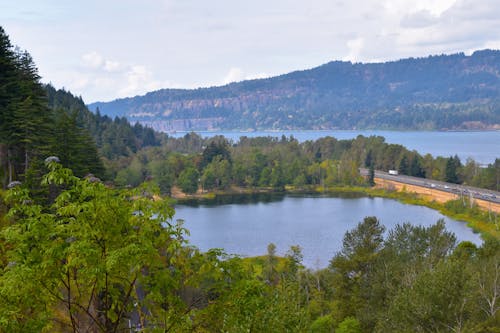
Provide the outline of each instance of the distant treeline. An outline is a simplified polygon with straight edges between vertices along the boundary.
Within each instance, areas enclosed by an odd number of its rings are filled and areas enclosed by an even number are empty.
[[[500,177],[500,159],[482,169],[473,160],[461,161],[455,156],[434,158],[430,155],[423,156],[400,145],[389,144],[381,137],[359,137],[349,140],[340,140],[330,137],[300,143],[292,137],[264,137],[254,138],[242,137],[236,144],[221,136],[205,139],[194,133],[190,133],[181,138],[172,138],[137,123],[133,126],[123,117],[114,119],[89,111],[81,97],[75,97],[69,92],[42,85],[36,68],[28,52],[13,48],[3,28],[0,32],[0,65],[2,70],[0,96],[0,179],[4,189],[11,181],[21,181],[33,187],[38,186],[41,174],[46,171],[42,162],[48,156],[57,156],[63,165],[70,168],[79,177],[90,173],[121,186],[134,186],[151,179],[159,185],[163,193],[169,193],[175,184],[185,192],[192,193],[198,190],[223,190],[233,186],[252,188],[261,187],[281,190],[288,186],[301,187],[313,185],[330,186],[368,184],[358,171],[360,167],[383,170],[396,169],[402,174],[460,183],[498,190]]]
[[[279,190],[287,186],[301,187],[311,185],[322,186],[367,185],[367,180],[360,176],[358,169],[361,167],[387,171],[393,169],[401,174],[475,186],[498,190],[500,175],[500,159],[484,168],[472,160],[467,160],[464,165],[457,156],[433,158],[430,154],[423,156],[415,151],[410,151],[401,145],[386,143],[384,138],[379,136],[366,137],[362,136],[348,140],[338,140],[332,137],[321,138],[317,140],[300,143],[292,137],[242,137],[236,144],[220,136],[205,139],[195,133],[190,133],[181,138],[167,138],[162,146],[143,149],[133,156],[128,158],[124,168],[113,170],[115,184],[136,186],[148,179],[155,181],[165,193],[169,193],[172,186],[177,184],[184,192],[191,193],[196,192],[199,188],[205,190],[222,190],[234,186],[251,188],[260,187],[268,187]]]

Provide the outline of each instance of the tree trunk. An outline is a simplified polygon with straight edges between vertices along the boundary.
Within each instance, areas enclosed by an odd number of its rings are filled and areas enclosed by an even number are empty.
[[[28,172],[28,167],[29,161],[28,152],[26,148],[25,153],[25,162],[24,160],[25,168],[24,172],[25,178]]]
[[[8,147],[7,149],[7,154],[8,172],[8,183],[11,183],[13,180],[13,165],[11,155],[11,151]]]
[[[8,183],[8,174],[7,153],[7,148],[5,144],[0,144],[0,186],[5,189]]]

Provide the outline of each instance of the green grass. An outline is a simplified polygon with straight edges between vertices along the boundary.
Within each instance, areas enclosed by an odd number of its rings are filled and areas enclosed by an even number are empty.
[[[456,220],[463,221],[476,232],[480,233],[484,236],[491,236],[500,240],[500,232],[499,228],[500,222],[500,216],[480,209],[477,205],[470,206],[468,200],[463,203],[461,199],[455,200],[451,200],[445,203],[439,203],[435,201],[426,199],[415,193],[392,191],[381,189],[365,188],[364,193],[373,196],[394,199],[406,204],[425,206],[438,211],[442,214]]]

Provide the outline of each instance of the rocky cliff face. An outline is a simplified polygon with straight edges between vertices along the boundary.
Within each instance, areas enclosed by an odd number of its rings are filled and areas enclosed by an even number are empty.
[[[489,129],[500,125],[500,52],[485,50],[467,56],[460,54],[413,59],[406,59],[394,62],[371,64],[353,64],[349,62],[332,62],[310,70],[295,72],[273,78],[240,82],[218,87],[190,90],[168,89],[152,92],[145,95],[103,103],[95,103],[88,106],[93,110],[98,107],[101,113],[113,116],[125,116],[132,121],[138,121],[163,131],[233,129],[341,129],[364,128],[421,129]]]

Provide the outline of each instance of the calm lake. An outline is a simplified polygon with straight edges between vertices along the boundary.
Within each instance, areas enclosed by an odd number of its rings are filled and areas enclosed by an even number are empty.
[[[463,223],[449,219],[438,212],[425,207],[408,205],[390,199],[361,197],[357,195],[327,196],[256,195],[250,196],[225,197],[216,202],[188,205],[177,205],[174,219],[185,219],[185,227],[192,233],[188,238],[192,244],[205,251],[211,248],[223,248],[227,253],[245,256],[254,256],[266,254],[268,243],[275,243],[278,254],[284,255],[291,245],[301,245],[304,257],[303,263],[307,268],[325,268],[335,253],[341,249],[344,233],[353,228],[366,216],[377,216],[383,225],[388,229],[405,222],[427,226],[433,224],[442,217],[445,221],[447,229],[455,233],[459,241],[468,240],[480,245],[482,239]]]
[[[368,136],[376,135],[385,137],[387,143],[401,144],[411,150],[415,150],[424,155],[428,153],[434,156],[443,156],[458,155],[464,164],[469,157],[480,163],[484,164],[493,163],[496,158],[500,158],[500,131],[479,131],[457,132],[429,131],[413,131],[349,130],[340,130],[336,131],[278,131],[232,132],[228,131],[216,132],[197,132],[204,137],[209,137],[217,135],[222,135],[237,142],[241,136],[253,137],[264,136],[280,137],[284,135],[288,137],[292,135],[300,142],[308,140],[315,140],[322,137],[331,136],[340,139],[352,139],[359,135]],[[186,134],[179,132],[171,135],[176,137],[180,137]]]

